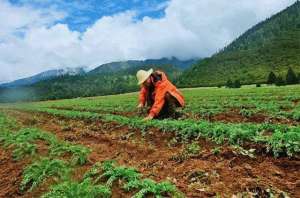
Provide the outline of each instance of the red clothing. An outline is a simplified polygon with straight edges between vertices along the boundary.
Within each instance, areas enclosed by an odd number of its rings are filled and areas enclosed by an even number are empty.
[[[161,75],[161,80],[157,81],[159,82],[154,83],[154,91],[151,97],[153,97],[154,101],[154,103],[150,110],[149,115],[154,117],[158,115],[162,108],[165,102],[165,96],[167,92],[177,99],[177,100],[182,107],[184,106],[184,98],[181,92],[168,80],[166,75],[164,72],[160,71],[154,71],[158,74]],[[140,91],[139,98],[140,105],[141,104],[145,105],[147,96],[149,91],[148,91],[147,87],[143,86],[142,87]]]

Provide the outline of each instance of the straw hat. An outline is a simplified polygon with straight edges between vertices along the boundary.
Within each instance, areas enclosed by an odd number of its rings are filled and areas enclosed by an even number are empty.
[[[153,72],[153,69],[151,69],[147,71],[143,70],[139,70],[136,75],[136,76],[138,80],[138,85],[139,85],[145,82],[150,76]]]

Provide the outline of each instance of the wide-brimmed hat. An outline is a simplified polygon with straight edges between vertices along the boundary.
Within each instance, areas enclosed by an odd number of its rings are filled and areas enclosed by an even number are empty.
[[[151,69],[147,71],[143,70],[139,70],[136,75],[136,76],[138,80],[138,85],[139,85],[145,82],[150,76],[153,72],[153,69]]]

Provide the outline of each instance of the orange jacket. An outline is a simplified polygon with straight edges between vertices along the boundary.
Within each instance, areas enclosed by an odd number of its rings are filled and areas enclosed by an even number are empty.
[[[168,80],[166,75],[164,72],[160,71],[154,71],[161,75],[162,79],[154,84],[154,90],[153,95],[154,99],[154,103],[150,110],[149,115],[154,117],[158,115],[162,108],[165,102],[165,95],[167,92],[177,99],[179,103],[183,108],[184,104],[184,98],[180,91]],[[140,105],[141,104],[145,105],[147,96],[148,95],[148,91],[147,87],[143,86],[142,87],[140,91],[139,98]]]

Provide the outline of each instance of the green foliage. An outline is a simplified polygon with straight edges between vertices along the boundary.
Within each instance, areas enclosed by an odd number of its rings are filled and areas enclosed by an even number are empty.
[[[138,190],[138,192],[132,197],[138,198],[143,197],[147,195],[153,195],[156,197],[163,197],[166,195],[170,195],[173,197],[184,197],[181,192],[178,191],[175,185],[174,185],[169,182],[165,181],[158,183],[150,179],[141,179],[142,175],[138,173],[136,169],[128,167],[122,166],[118,166],[115,161],[105,161],[101,164],[97,163],[84,175],[84,179],[91,179],[94,181],[93,184],[97,184],[101,179],[106,179],[106,185],[111,187],[114,181],[119,180],[123,185],[123,189],[127,191]]]
[[[35,128],[23,128],[14,134],[14,140],[12,141],[19,142],[32,142],[39,139],[42,140],[46,141],[49,145],[50,144],[56,141],[56,137],[53,134],[47,133]]]
[[[286,84],[286,83],[282,77],[283,76],[278,76],[275,83],[276,86],[282,86]]]
[[[116,163],[112,161],[105,161],[104,163],[103,161],[102,168],[103,172],[101,176],[100,174],[100,178],[107,178],[107,182],[105,183],[109,186],[112,186],[113,182],[120,179],[127,182],[139,179],[141,176],[141,174],[135,169],[122,166],[116,166]]]
[[[141,175],[136,169],[132,168],[128,168],[124,166],[117,166],[116,162],[114,161],[105,161],[101,164],[97,163],[84,175],[85,180],[87,178],[94,178],[95,183],[99,182],[102,179],[106,179],[107,183],[106,181],[107,186],[112,186],[113,182],[117,180],[122,180],[127,182],[140,179]]]
[[[267,143],[268,145],[268,151],[272,151],[275,156],[277,157],[281,154],[286,154],[291,157],[292,156],[296,153],[299,153],[300,151],[300,130],[297,128],[295,128],[291,130],[286,132],[281,132],[281,130],[279,129],[275,130],[275,134],[274,132],[271,137],[268,141]]]
[[[63,179],[67,177],[69,173],[70,170],[68,166],[64,161],[56,159],[42,158],[42,159],[26,167],[23,172],[22,179],[20,186],[20,190],[23,191],[28,188],[29,188],[29,192],[30,191],[41,183],[46,179],[50,177],[54,177],[59,179]]]
[[[233,83],[231,79],[229,79],[226,83],[226,87],[228,88],[232,88],[233,87]]]
[[[298,83],[298,79],[297,76],[291,67],[288,69],[288,71],[286,77],[286,83],[290,85],[292,84],[296,84]]]
[[[3,143],[4,147],[14,147],[13,154],[14,159],[18,160],[27,155],[32,155],[36,154],[36,145],[33,143],[37,140],[43,140],[46,144],[50,145],[49,151],[51,156],[61,156],[69,152],[72,156],[71,163],[74,165],[78,164],[82,165],[87,162],[87,158],[91,150],[81,145],[75,145],[68,142],[59,141],[54,134],[44,132],[38,129],[32,128],[23,128],[16,132],[11,132],[5,131],[0,134],[0,143]]]
[[[226,87],[229,88],[240,88],[241,86],[240,80],[235,80],[233,83],[230,78],[226,83]]]
[[[300,30],[298,26],[300,18],[300,2],[298,1],[289,7],[275,15],[256,25],[247,31],[229,45],[209,58],[203,59],[182,74],[178,80],[177,84],[182,87],[213,86],[221,84],[225,84],[227,79],[240,79],[242,84],[266,83],[266,77],[270,71],[275,71],[279,75],[283,76],[289,67],[293,68],[295,72],[300,72],[300,63],[300,41]]]
[[[111,190],[105,186],[92,184],[92,183],[91,179],[86,179],[81,182],[66,181],[56,185],[52,186],[50,192],[49,192],[42,196],[42,198],[55,198],[59,197],[70,198],[95,198],[99,197],[103,198],[107,198],[111,197]]]
[[[19,160],[23,158],[24,156],[28,155],[32,156],[36,154],[36,145],[28,143],[29,142],[22,142],[14,145],[17,147],[13,150],[12,156],[13,154],[13,159],[15,160]]]
[[[218,155],[221,151],[221,148],[219,147],[215,147],[212,151],[212,152],[214,155]]]
[[[233,89],[234,88],[240,88],[241,86],[240,80],[235,80]]]
[[[201,148],[197,142],[193,142],[192,144],[188,144],[185,148],[185,151],[183,151],[189,155],[195,155],[199,154],[199,153],[201,149]]]
[[[49,151],[50,149],[50,156],[61,156],[67,154],[65,153],[69,153],[72,155],[71,164],[76,165],[82,165],[86,163],[87,161],[88,155],[90,154],[91,150],[84,146],[80,145],[75,145],[68,142],[58,142],[56,143],[51,145]]]
[[[134,198],[142,198],[148,195],[152,195],[157,198],[162,198],[168,195],[169,195],[175,198],[179,198],[184,197],[177,189],[174,185],[167,181],[158,183],[150,179],[144,179],[142,180],[133,180],[129,182],[128,183],[124,188],[128,191],[134,189],[139,189],[139,193],[138,191],[133,197]]]
[[[275,84],[277,80],[277,78],[273,71],[271,71],[268,76],[267,83],[270,84]]]
[[[0,144],[2,141],[3,146],[7,148],[13,148],[13,156],[14,160],[19,160],[23,158],[24,156],[29,155],[35,155],[36,153],[36,145],[33,144],[33,140],[37,139],[36,135],[38,134],[36,130],[34,128],[33,130],[28,128],[24,129],[22,129],[15,133],[13,133],[8,131],[0,133]]]
[[[87,162],[87,158],[91,150],[81,145],[76,145],[66,142],[58,141],[55,135],[38,130],[40,129],[30,128],[23,128],[18,131],[14,133],[8,132],[0,133],[0,142],[4,142],[4,146],[6,147],[10,146],[14,148],[13,155],[14,159],[18,160],[27,155],[32,155],[36,154],[36,146],[34,143],[37,139],[43,140],[50,145],[49,151],[51,156],[60,156],[68,153],[72,154],[71,162],[73,165],[77,164],[82,165]]]
[[[15,128],[16,130],[17,126],[16,121],[11,118],[7,117],[4,113],[0,112],[0,136],[2,131],[3,132],[4,132],[10,129],[14,130]]]

